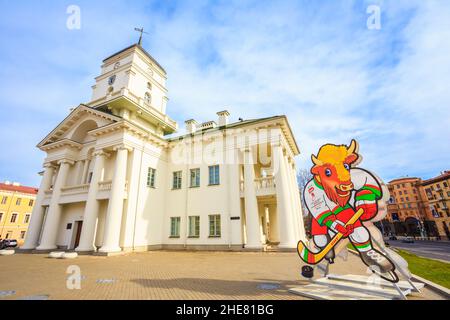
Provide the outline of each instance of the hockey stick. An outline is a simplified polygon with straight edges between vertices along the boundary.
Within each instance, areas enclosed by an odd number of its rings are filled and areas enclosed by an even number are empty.
[[[324,249],[319,252],[315,253],[310,251],[304,243],[304,242],[300,240],[297,247],[297,251],[301,259],[305,262],[309,264],[318,264],[326,255],[340,240],[344,235],[338,232],[331,240]],[[353,224],[361,217],[364,212],[364,209],[359,209],[345,225],[346,226]]]

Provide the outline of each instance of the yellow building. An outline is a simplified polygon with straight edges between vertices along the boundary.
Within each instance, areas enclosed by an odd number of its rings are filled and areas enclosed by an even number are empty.
[[[29,224],[31,219],[31,215],[38,189],[37,188],[22,186],[17,183],[4,182],[6,183],[0,183],[0,239],[16,239],[19,246],[23,244]]]
[[[423,194],[427,197],[428,203],[427,210],[429,211],[429,215],[432,216],[436,223],[439,234],[442,238],[450,239],[450,171],[445,171],[440,175],[422,182]]]

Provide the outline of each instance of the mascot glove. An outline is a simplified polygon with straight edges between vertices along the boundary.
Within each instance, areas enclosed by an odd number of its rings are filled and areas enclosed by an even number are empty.
[[[342,221],[336,220],[335,220],[331,226],[331,228],[333,231],[341,233],[343,236],[344,237],[348,237],[354,230],[354,225],[352,224],[345,226],[345,225]]]
[[[362,209],[364,212],[360,219],[363,221],[366,221],[371,219],[375,217],[378,211],[377,203],[376,201],[358,200],[355,204],[356,210]]]

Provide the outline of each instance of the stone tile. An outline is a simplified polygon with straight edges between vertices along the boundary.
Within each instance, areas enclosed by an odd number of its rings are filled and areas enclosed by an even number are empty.
[[[9,272],[0,274],[0,291],[15,291],[14,295],[0,297],[1,300],[48,296],[48,299],[182,299],[186,300],[205,299],[279,299],[288,300],[307,299],[287,291],[291,288],[311,283],[301,278],[300,271],[302,264],[296,253],[228,252],[195,252],[151,251],[152,252],[127,253],[123,255],[107,257],[95,256],[80,256],[74,260],[48,259],[46,255],[34,254],[17,254],[13,256],[0,257],[0,268]],[[366,269],[357,256],[349,255],[348,261],[337,260],[330,268],[331,273],[349,274],[349,273],[365,275]],[[67,290],[66,282],[69,275],[65,272],[70,265],[76,265],[80,267],[82,278],[80,290]],[[424,287],[422,294],[413,294],[410,299],[441,299],[443,298]],[[315,278],[321,277],[316,269]]]

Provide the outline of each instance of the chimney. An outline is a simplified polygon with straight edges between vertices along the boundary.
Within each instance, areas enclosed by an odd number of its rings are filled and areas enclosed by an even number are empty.
[[[228,125],[228,118],[230,114],[227,110],[225,110],[223,111],[217,112],[217,114],[219,117],[218,123],[219,127],[225,126]]]
[[[186,127],[186,132],[191,134],[196,132],[198,123],[193,119],[192,119],[185,121]]]

